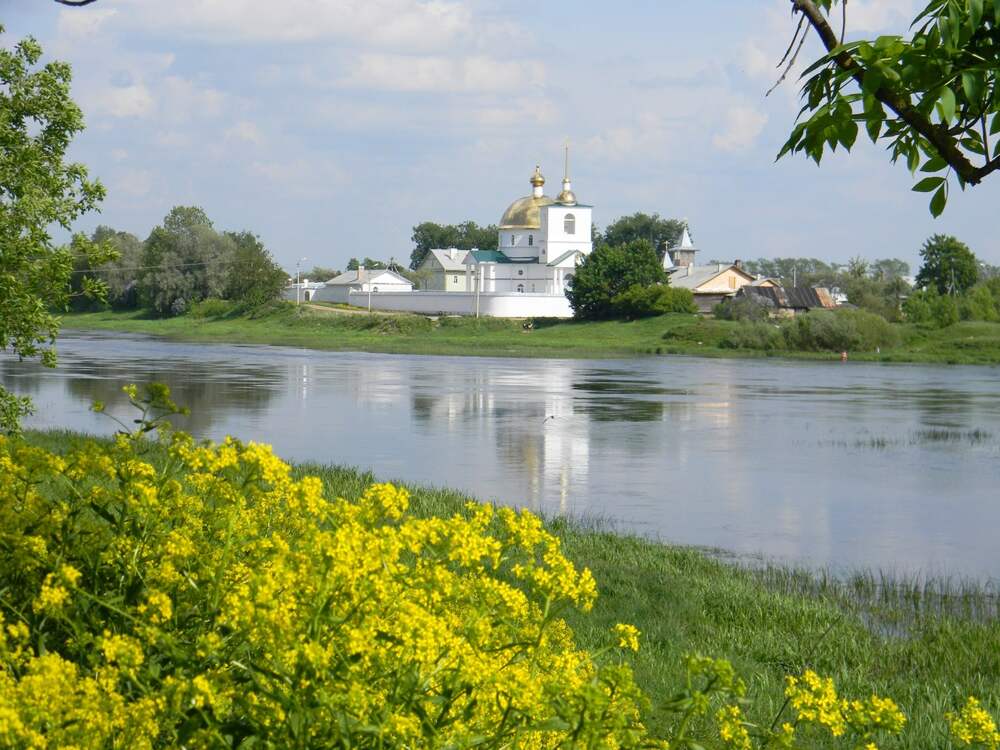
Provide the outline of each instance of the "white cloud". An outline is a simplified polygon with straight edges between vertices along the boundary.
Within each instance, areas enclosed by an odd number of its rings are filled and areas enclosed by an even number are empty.
[[[481,56],[455,59],[441,56],[409,56],[382,54],[362,54],[350,73],[341,81],[341,85],[371,89],[398,91],[451,93],[475,93],[518,91],[525,92],[543,86],[545,70],[542,63],[499,60]]]
[[[849,31],[856,32],[875,32],[884,31],[891,28],[900,34],[905,33],[909,23],[916,15],[916,4],[914,0],[852,0],[847,6],[847,22]]]
[[[752,146],[768,120],[768,116],[751,107],[745,106],[730,107],[725,116],[725,126],[722,131],[713,136],[712,142],[715,147],[723,151],[732,152],[744,150]]]
[[[166,76],[162,81],[160,93],[164,114],[175,119],[184,120],[200,117],[213,118],[220,116],[226,108],[227,96],[222,92],[213,88],[200,87],[192,81],[176,76]]]
[[[676,142],[679,129],[679,124],[659,114],[649,112],[638,115],[632,122],[612,126],[584,141],[582,150],[591,159],[618,162],[654,155],[661,155],[669,150],[671,143]]]
[[[97,33],[106,22],[119,12],[114,8],[96,8],[82,13],[78,10],[64,9],[60,12],[57,23],[57,32],[60,37],[66,37],[75,39],[91,37]]]
[[[155,101],[149,89],[144,84],[135,84],[127,86],[117,87],[109,86],[86,98],[92,106],[99,114],[104,114],[116,118],[145,118],[151,116],[155,109]]]
[[[348,179],[347,172],[330,158],[315,157],[309,160],[302,158],[284,160],[254,161],[249,164],[248,169],[251,175],[265,179],[270,187],[280,187],[284,193],[301,197],[310,197],[325,196],[346,183]]]
[[[114,177],[112,183],[112,189],[113,193],[120,193],[135,198],[140,198],[149,194],[152,189],[154,182],[153,174],[148,170],[127,170]]]
[[[336,39],[351,39],[365,43],[429,49],[474,31],[470,10],[462,3],[433,0],[418,2],[411,0],[283,0],[272,2],[257,0],[142,0],[129,4],[135,22],[147,28],[182,32],[193,36],[224,41],[287,42],[303,42]]]
[[[236,123],[233,127],[226,131],[226,136],[229,140],[246,142],[255,145],[262,145],[264,142],[264,137],[260,130],[254,122],[243,120]]]

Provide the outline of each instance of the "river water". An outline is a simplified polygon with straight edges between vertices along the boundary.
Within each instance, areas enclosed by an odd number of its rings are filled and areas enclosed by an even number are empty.
[[[87,409],[97,399],[120,417],[130,417],[120,386],[130,382],[165,381],[193,415],[176,423],[199,436],[218,439],[227,434],[270,442],[284,458],[370,467],[379,477],[463,489],[480,498],[608,523],[615,528],[674,542],[835,569],[873,568],[898,573],[1000,580],[1000,368],[823,363],[657,357],[628,360],[531,360],[338,353],[271,347],[178,343],[122,334],[67,334],[60,337],[58,370],[0,355],[0,383],[33,399],[37,410],[27,426],[110,433],[117,425]]]

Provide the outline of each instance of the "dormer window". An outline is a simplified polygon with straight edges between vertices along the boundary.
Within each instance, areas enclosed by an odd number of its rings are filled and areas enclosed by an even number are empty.
[[[570,213],[565,215],[564,222],[564,232],[570,235],[575,234],[575,215]]]
[[[531,247],[533,246],[533,235],[529,235],[528,238],[528,246]]]

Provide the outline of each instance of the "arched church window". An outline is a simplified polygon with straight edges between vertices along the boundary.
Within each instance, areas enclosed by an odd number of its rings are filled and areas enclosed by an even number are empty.
[[[309,302],[310,300],[310,293],[308,290],[304,292],[304,301]]]
[[[516,243],[516,237],[512,233],[510,241],[510,245],[513,247]]]
[[[375,293],[378,293],[379,290],[377,286],[375,286],[372,291]]]
[[[518,284],[517,288],[517,292],[520,293],[524,293],[525,289],[524,284]]]
[[[533,246],[533,235],[529,235],[528,238],[528,245],[529,247]]]
[[[574,214],[566,214],[564,221],[564,232],[567,234],[575,234],[575,227],[576,223]]]
[[[519,276],[523,276],[524,274],[524,270],[522,269],[518,269],[518,274]]]

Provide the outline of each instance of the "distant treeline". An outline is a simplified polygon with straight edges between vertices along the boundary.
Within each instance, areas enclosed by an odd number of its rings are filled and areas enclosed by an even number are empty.
[[[279,296],[288,279],[286,272],[276,264],[258,236],[249,231],[217,231],[202,208],[178,206],[173,208],[144,241],[130,233],[103,226],[97,227],[92,237],[93,241],[107,244],[117,252],[117,259],[95,268],[90,267],[84,258],[78,261],[73,276],[73,291],[80,291],[94,281],[103,282],[107,289],[106,304],[117,309],[145,308],[160,315],[181,315],[193,305],[205,299],[226,299],[247,308],[256,307],[273,300]],[[91,308],[98,303],[78,295],[73,304],[79,309]]]

